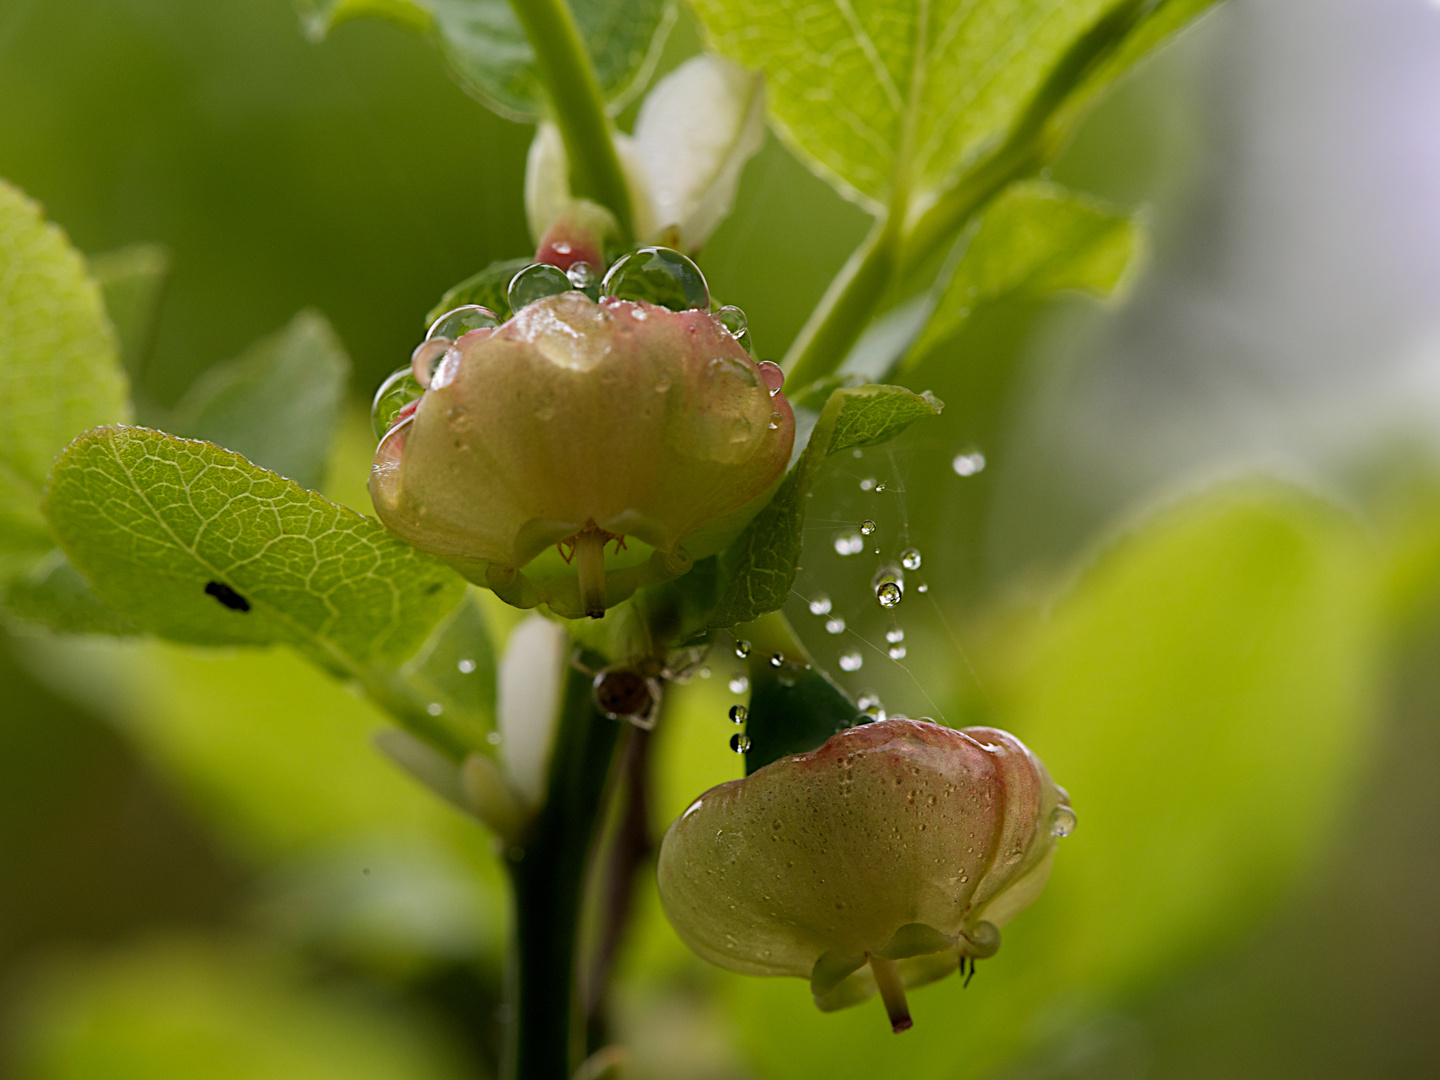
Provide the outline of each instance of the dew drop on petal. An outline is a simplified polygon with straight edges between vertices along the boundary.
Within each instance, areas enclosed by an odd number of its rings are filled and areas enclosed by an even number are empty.
[[[1073,810],[1067,806],[1062,805],[1056,807],[1052,812],[1050,822],[1050,834],[1056,837],[1065,838],[1072,834],[1076,826],[1076,816]]]
[[[749,736],[742,732],[733,735],[729,741],[730,749],[738,754],[746,754],[751,748],[752,742]]]
[[[825,626],[826,631],[834,636],[843,633],[846,628],[846,623],[843,617],[836,615],[827,620]]]
[[[911,547],[905,549],[901,554],[901,563],[904,569],[913,571],[919,569],[922,564],[922,556],[920,552],[917,548]]]
[[[839,654],[838,663],[841,669],[846,672],[853,672],[859,670],[863,665],[863,658],[859,651],[855,650],[848,650]]]
[[[535,263],[523,268],[514,275],[508,286],[507,297],[513,311],[518,312],[526,306],[545,297],[570,291],[575,288],[566,272],[549,263]]]
[[[812,615],[821,616],[829,614],[832,608],[832,602],[827,594],[821,593],[812,598],[809,602],[808,607]]]
[[[715,312],[715,317],[737,342],[749,350],[751,346],[747,318],[743,310],[733,305],[724,305]]]
[[[661,247],[645,247],[621,258],[610,268],[601,285],[602,295],[630,301],[644,301],[677,311],[695,308],[708,310],[710,301],[708,286],[703,275],[695,263],[679,251]]]
[[[597,269],[587,261],[578,261],[571,264],[565,273],[574,289],[587,292],[595,290],[597,297],[601,276]]]
[[[734,705],[729,710],[728,715],[730,720],[737,725],[745,723],[749,715],[747,707],[743,705]]]
[[[373,401],[371,415],[373,428],[377,438],[382,438],[400,417],[401,410],[422,396],[425,389],[415,380],[411,366],[406,366],[395,371],[385,380],[377,391]]]
[[[500,321],[492,311],[480,305],[464,305],[442,314],[432,323],[427,332],[426,339],[444,338],[455,342],[466,333],[479,329],[492,329],[500,325]]]

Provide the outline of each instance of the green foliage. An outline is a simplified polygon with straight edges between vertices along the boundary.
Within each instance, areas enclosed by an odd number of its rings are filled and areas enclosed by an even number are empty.
[[[466,1075],[453,1051],[439,1045],[421,1018],[368,999],[359,989],[321,989],[298,964],[245,949],[243,942],[215,943],[198,940],[157,941],[113,955],[87,969],[74,963],[53,968],[32,1000],[20,1056],[24,1080],[185,1080],[202,1076],[216,1080],[382,1080],[455,1080]]]
[[[938,283],[943,291],[926,326],[904,362],[910,369],[957,335],[977,307],[1005,298],[1029,299],[1064,290],[1076,290],[1098,297],[1111,297],[1121,288],[1142,247],[1143,234],[1133,217],[1127,216],[1095,200],[1042,181],[1014,184],[997,198],[975,222],[963,243],[963,251],[948,281]]]
[[[27,573],[11,582],[4,596],[4,609],[14,616],[64,634],[104,634],[123,636],[138,633],[138,628],[131,620],[106,608],[95,595],[89,584],[58,548],[52,550]]]
[[[546,114],[545,93],[536,70],[535,52],[507,0],[300,0],[301,10],[312,37],[320,38],[339,22],[362,16],[377,16],[434,34],[449,66],[463,87],[494,111],[512,120],[533,121]],[[620,106],[646,79],[675,15],[671,0],[576,0],[571,6],[582,39],[589,52],[604,99]]]
[[[963,996],[957,979],[915,995],[916,1032],[897,1043],[873,1024],[836,1025],[816,1015],[802,988],[780,981],[734,987],[732,1015],[765,1076],[896,1074],[925,1078],[979,1076],[1023,1047],[1026,1033],[1071,1009],[1092,1010],[1123,993],[1137,991],[1179,961],[1244,932],[1290,884],[1323,844],[1363,762],[1369,709],[1375,692],[1374,648],[1379,637],[1368,552],[1351,520],[1307,495],[1275,484],[1239,484],[1213,490],[1168,507],[1129,532],[1088,566],[1043,622],[1012,628],[988,665],[982,665],[999,723],[1033,746],[1073,799],[1080,827],[1061,849],[1046,896],[1007,930],[998,957],[982,963],[977,986]]]
[[[54,458],[71,438],[93,425],[127,419],[126,381],[117,361],[115,339],[97,287],[87,274],[83,257],[73,249],[60,229],[44,221],[38,206],[13,187],[0,180],[0,417],[0,575],[0,583],[27,571],[52,548],[40,510],[41,493]]]
[[[139,428],[105,427],[75,440],[54,469],[45,511],[62,546],[105,603],[149,631],[174,640],[208,644],[290,644],[333,672],[359,678],[373,665],[399,662],[410,655],[459,599],[463,584],[447,567],[394,539],[378,524],[218,447]]]
[[[155,244],[136,244],[89,258],[90,274],[101,289],[105,308],[115,331],[124,368],[132,381],[139,382],[146,362],[153,349],[158,328],[161,302],[169,282],[172,259],[167,249]]]
[[[789,596],[799,560],[806,507],[817,470],[824,458],[846,449],[875,445],[894,437],[916,420],[939,413],[943,405],[931,395],[915,393],[900,387],[874,385],[836,390],[830,396],[815,425],[804,452],[786,476],[775,496],[720,558],[722,582],[720,599],[709,620],[709,626],[722,628],[749,621],[781,607]]]
[[[192,385],[164,425],[175,434],[206,440],[240,454],[254,464],[287,477],[306,488],[319,488],[350,370],[350,361],[328,321],[316,311],[303,311],[281,331],[251,346],[240,357],[212,366]]]
[[[819,748],[830,736],[854,723],[858,712],[853,703],[823,672],[795,659],[778,669],[771,665],[767,656],[750,663],[751,695],[745,731],[752,743],[745,755],[745,770],[748,775],[783,756],[809,752]]]
[[[518,271],[531,264],[529,257],[496,261],[449,289],[427,314],[425,320],[427,327],[442,315],[459,306],[474,304],[486,307],[504,321],[512,315],[508,297],[508,284]]]

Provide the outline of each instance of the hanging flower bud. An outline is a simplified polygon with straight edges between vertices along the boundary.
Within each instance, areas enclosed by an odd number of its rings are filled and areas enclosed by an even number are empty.
[[[639,587],[673,578],[729,542],[761,507],[788,463],[794,436],[793,412],[779,389],[783,377],[775,364],[757,364],[721,319],[708,313],[708,291],[697,267],[679,253],[650,247],[612,266],[597,303],[557,266],[540,262],[519,272],[509,288],[516,315],[496,329],[481,327],[452,340],[433,336],[416,351],[413,376],[424,395],[400,409],[378,449],[371,477],[371,495],[381,520],[409,543],[440,556],[517,607],[544,603],[563,617],[598,616]]]
[[[857,1003],[879,990],[896,1032],[911,1026],[904,988],[922,985],[996,953],[1000,927],[1037,897],[1049,874],[1057,838],[1071,832],[1075,819],[1065,792],[1053,784],[1042,764],[1015,737],[991,728],[950,729],[933,723],[897,718],[847,729],[810,753],[781,758],[744,779],[717,786],[701,797],[670,827],[661,847],[658,870],[661,901],[678,934],[703,958],[740,973],[808,977],[817,1005],[826,1012]]]

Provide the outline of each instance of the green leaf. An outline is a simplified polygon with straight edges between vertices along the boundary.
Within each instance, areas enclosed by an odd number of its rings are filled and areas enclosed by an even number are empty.
[[[518,258],[494,262],[448,290],[424,318],[427,327],[443,314],[460,306],[474,304],[486,307],[502,320],[508,320],[512,314],[507,294],[508,284],[517,272],[534,261],[529,258]]]
[[[1142,249],[1143,234],[1136,220],[1095,199],[1043,182],[1023,182],[1007,188],[972,226],[968,238],[962,238],[963,251],[929,321],[904,362],[911,369],[958,334],[978,306],[1012,296],[1034,299],[1055,291],[1074,290],[1105,298],[1120,292]]]
[[[177,407],[167,424],[175,433],[208,441],[239,453],[257,465],[290,478],[306,488],[320,487],[350,369],[349,359],[329,323],[318,312],[302,311],[280,332],[253,345],[242,356],[213,366],[196,381]]]
[[[331,27],[355,17],[377,16],[435,34],[448,65],[464,88],[496,113],[516,121],[534,121],[546,114],[545,93],[535,68],[535,54],[508,0],[331,0],[327,3],[301,0],[302,17],[312,38],[322,38]],[[603,98],[617,109],[645,83],[676,15],[673,0],[569,0],[581,37],[589,52]]]
[[[874,385],[834,390],[816,423],[806,448],[781,485],[774,498],[719,559],[723,584],[719,601],[709,620],[710,627],[723,628],[753,620],[784,605],[793,584],[800,554],[804,519],[810,488],[822,461],[830,455],[851,448],[878,444],[896,436],[915,420],[938,414],[944,405],[928,393],[918,394],[900,387]]]
[[[473,586],[461,602],[401,670],[407,681],[425,701],[440,704],[445,715],[461,720],[472,729],[491,731],[495,730],[496,659],[488,624]]]
[[[101,288],[106,311],[115,330],[123,364],[131,379],[138,381],[153,348],[159,321],[161,303],[171,273],[171,256],[166,248],[152,244],[134,244],[118,250],[89,257],[90,274]]]
[[[767,657],[750,664],[751,694],[745,731],[752,743],[744,758],[747,775],[784,756],[814,751],[833,735],[855,723],[859,711],[846,695],[818,668],[788,664],[779,669],[773,668]]]
[[[1087,565],[1072,586],[1029,625],[1000,630],[1006,644],[980,671],[1000,724],[1022,738],[1072,796],[1079,827],[1062,845],[1046,893],[1008,927],[996,958],[982,962],[974,988],[950,979],[912,995],[916,1029],[898,1041],[880,1024],[837,1025],[816,1013],[799,981],[748,980],[730,995],[731,1021],[760,1074],[783,1080],[820,1075],[988,1076],[1026,1047],[1031,1032],[1079,1022],[1117,1001],[1132,1000],[1215,946],[1235,946],[1294,884],[1328,842],[1368,762],[1369,713],[1378,689],[1375,559],[1352,519],[1308,494],[1275,482],[1233,483],[1177,502],[1141,522]]]
[[[87,274],[84,261],[59,228],[44,221],[39,207],[16,188],[0,180],[0,418],[0,565],[0,582],[29,571],[53,546],[40,511],[41,492],[54,459],[69,440],[93,425],[128,419],[126,379],[117,362],[115,340],[97,287]]]
[[[150,632],[179,641],[213,645],[286,643],[337,674],[373,682],[374,668],[409,658],[459,600],[464,585],[447,566],[397,541],[380,525],[216,446],[139,428],[103,427],[90,431],[69,446],[53,472],[44,510],[64,550],[105,603]]]
[[[951,186],[967,164],[1003,137],[1066,50],[1115,0],[865,0],[817,7],[802,0],[696,0],[696,9],[718,51],[745,65],[761,67],[767,74],[772,116],[785,139],[814,167],[846,193],[877,210],[889,203],[897,177],[907,177],[912,199]]]

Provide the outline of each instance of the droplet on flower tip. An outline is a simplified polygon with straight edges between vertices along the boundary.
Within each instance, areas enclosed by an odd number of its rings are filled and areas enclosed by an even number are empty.
[[[843,617],[837,615],[829,618],[824,626],[828,634],[837,635],[843,633],[846,628],[846,623]]]
[[[781,668],[785,662],[783,654],[775,653],[769,659],[769,663],[772,668]]]
[[[728,688],[732,694],[740,695],[746,693],[749,688],[749,678],[743,675],[739,675],[731,678],[728,684]]]
[[[952,460],[952,467],[955,473],[963,478],[973,476],[984,470],[986,466],[986,459],[984,454],[976,449],[957,454]]]
[[[500,321],[494,313],[481,305],[464,305],[442,314],[431,325],[426,335],[426,339],[444,338],[455,342],[466,333],[479,329],[492,329],[500,325]]]
[[[748,343],[748,320],[743,310],[733,305],[724,305],[715,312],[715,316],[729,333],[734,338],[743,345]]]
[[[845,530],[836,533],[833,539],[833,547],[837,554],[843,557],[861,553],[864,549],[864,541],[861,535],[853,530]]]
[[[859,651],[851,649],[841,653],[838,658],[838,663],[841,669],[846,672],[853,672],[859,670],[863,665],[863,658]]]
[[[411,367],[407,366],[395,371],[382,383],[373,400],[371,415],[373,429],[377,438],[382,438],[398,419],[403,408],[419,399],[425,390],[415,379]]]
[[[1050,834],[1058,838],[1066,838],[1073,833],[1077,823],[1074,811],[1069,806],[1061,805],[1055,807],[1051,814],[1050,823]]]
[[[742,705],[734,705],[729,710],[728,714],[730,721],[738,725],[745,723],[748,718],[748,710],[746,706]]]
[[[676,311],[698,308],[707,311],[710,304],[708,285],[698,266],[681,252],[665,247],[645,247],[623,257],[610,268],[601,285],[601,295],[623,300],[647,302]]]
[[[828,595],[821,593],[812,598],[808,604],[809,610],[812,615],[821,616],[829,614],[832,608],[832,602]]]
[[[751,643],[745,640],[741,639],[736,641],[734,651],[736,656],[741,659],[748,657],[751,651]]]
[[[738,754],[746,754],[751,748],[752,742],[749,736],[742,732],[738,732],[730,738],[729,743],[731,750]]]
[[[545,297],[571,291],[575,287],[567,273],[556,266],[546,263],[535,263],[521,269],[510,281],[507,291],[507,297],[513,311],[518,312],[527,305]]]
[[[862,535],[867,537],[872,535],[876,532],[878,527],[874,521],[870,519],[865,519],[860,526],[860,531]]]
[[[919,569],[922,564],[922,556],[920,552],[917,548],[911,547],[904,550],[901,554],[901,563],[904,569],[913,571]]]
[[[768,361],[761,361],[757,366],[762,379],[766,385],[772,398],[782,390],[785,379],[785,374],[778,364]]]

